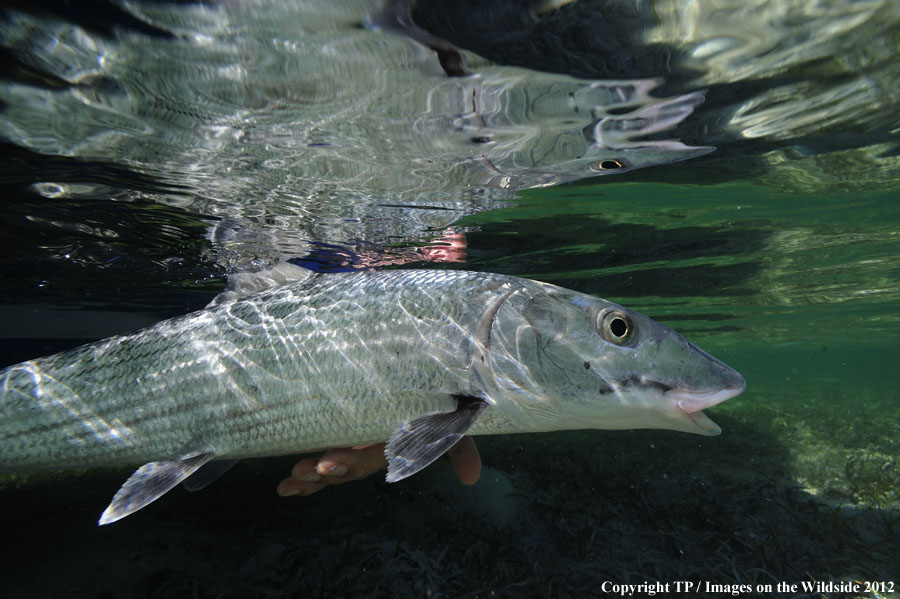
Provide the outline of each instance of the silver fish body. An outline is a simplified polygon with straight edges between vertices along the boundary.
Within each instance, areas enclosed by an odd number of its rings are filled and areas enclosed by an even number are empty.
[[[388,440],[389,480],[398,480],[430,464],[462,435],[588,428],[664,428],[713,435],[720,431],[700,410],[742,392],[745,383],[740,375],[663,325],[610,302],[548,284],[503,275],[459,271],[407,270],[310,276],[158,324],[135,334],[112,338],[52,356],[20,363],[0,373],[0,472],[145,463],[114,499],[107,523],[139,509],[211,461],[287,454]]]

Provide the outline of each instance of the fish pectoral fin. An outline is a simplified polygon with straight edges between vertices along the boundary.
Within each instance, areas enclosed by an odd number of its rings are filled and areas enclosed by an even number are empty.
[[[183,481],[183,487],[190,492],[198,491],[206,487],[211,484],[227,472],[241,460],[232,458],[231,460],[222,460],[212,461],[205,464]]]
[[[121,519],[150,504],[195,472],[214,457],[214,453],[199,453],[178,460],[154,462],[143,465],[125,482],[101,516],[98,525],[105,525]]]
[[[423,469],[452,447],[469,429],[489,403],[481,398],[465,396],[453,396],[457,403],[456,411],[429,414],[404,423],[393,432],[385,448],[385,454],[388,464],[386,479],[389,483],[399,481]]]

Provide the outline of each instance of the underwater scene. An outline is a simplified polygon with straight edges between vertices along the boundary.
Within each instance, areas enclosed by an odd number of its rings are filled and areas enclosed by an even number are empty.
[[[593,596],[900,597],[900,4],[890,0],[511,0],[442,2],[426,0],[47,1],[0,6],[0,292],[0,519],[10,553],[0,569],[1,597],[589,597]],[[288,354],[312,364],[306,403],[331,407],[327,423],[285,388],[277,405],[258,399],[285,383]],[[359,476],[305,472],[326,449],[375,459]]]

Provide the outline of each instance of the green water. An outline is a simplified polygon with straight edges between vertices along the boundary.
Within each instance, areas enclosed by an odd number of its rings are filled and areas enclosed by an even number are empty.
[[[899,363],[898,335],[900,320],[900,210],[895,191],[825,195],[789,193],[749,183],[702,186],[669,185],[656,183],[613,183],[593,186],[574,186],[525,192],[517,207],[482,214],[463,222],[476,224],[480,231],[470,234],[472,264],[487,270],[511,272],[586,291],[631,306],[713,347],[745,356],[746,368],[757,369],[759,384],[787,382],[793,376],[803,382],[843,382],[888,389],[898,382],[889,365]]]
[[[749,385],[745,394],[710,411],[734,419],[725,436],[744,425],[765,428],[784,449],[795,482],[817,496],[896,510],[900,507],[900,406],[898,395],[900,292],[900,212],[896,190],[824,194],[784,191],[769,185],[739,182],[722,184],[605,183],[526,192],[517,206],[482,214],[464,221],[479,229],[469,235],[472,263],[483,269],[520,274],[588,292],[629,306],[673,327],[744,374]]]

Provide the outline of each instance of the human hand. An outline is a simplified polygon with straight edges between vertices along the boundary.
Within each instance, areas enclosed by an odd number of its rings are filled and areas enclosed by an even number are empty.
[[[304,496],[310,495],[330,485],[340,484],[364,478],[387,467],[384,451],[384,443],[351,448],[330,450],[320,457],[304,458],[293,467],[291,477],[282,480],[277,487],[277,493],[284,497],[297,495]],[[476,445],[471,437],[465,436],[448,451],[455,473],[463,485],[473,485],[479,480],[481,471],[481,459]]]

